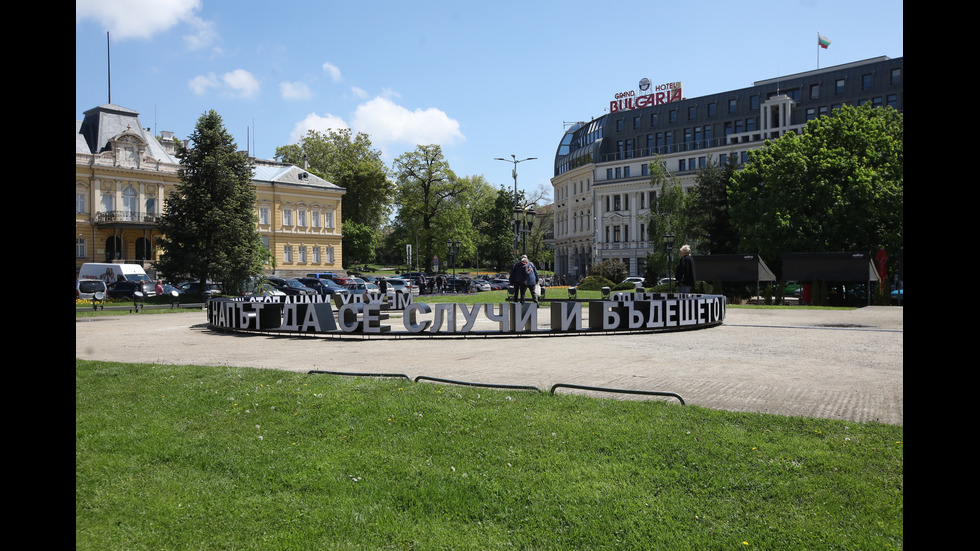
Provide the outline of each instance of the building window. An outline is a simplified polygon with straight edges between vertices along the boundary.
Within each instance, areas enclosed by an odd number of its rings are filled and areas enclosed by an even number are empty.
[[[283,210],[283,226],[293,226],[292,219],[292,209],[287,208]]]
[[[695,120],[697,116],[696,106],[691,106],[689,107],[688,108],[688,119],[691,120]]]
[[[622,176],[621,171],[621,167],[616,167],[615,170],[615,175],[616,179],[620,179]]]
[[[897,95],[891,94],[887,96],[886,97],[886,105],[890,106],[897,109],[898,108],[897,101]]]
[[[311,214],[312,222],[312,228],[320,228],[321,226],[320,221],[321,219],[319,210],[313,210]]]
[[[650,122],[651,126],[657,126],[659,121],[659,115],[658,113],[654,113],[650,115]]]
[[[757,95],[751,95],[750,98],[750,107],[753,111],[754,110],[759,108],[759,96]]]
[[[82,238],[76,238],[75,249],[76,254],[76,258],[87,258],[87,252],[86,239]]]
[[[677,121],[677,109],[673,109],[669,111],[669,122],[673,123]]]
[[[629,178],[630,176],[630,166],[628,165],[623,168],[623,177],[625,178]]]
[[[326,248],[326,258],[325,260],[327,264],[334,264],[334,248],[331,246]]]
[[[713,102],[708,104],[708,109],[707,109],[709,117],[717,115],[716,114],[716,110],[717,106],[716,102]]]
[[[839,79],[835,81],[835,93],[838,95],[843,95],[845,92],[845,79]]]
[[[613,177],[613,169],[611,168],[607,168],[606,171],[606,178],[607,180],[611,180]]]
[[[132,221],[136,220],[138,215],[137,196],[137,192],[131,187],[127,187],[123,192],[123,210],[126,220]]]
[[[872,74],[863,74],[862,77],[862,90],[870,90],[872,87]]]
[[[682,172],[687,170],[686,165],[686,160],[684,159],[679,159],[678,162],[678,171]]]
[[[145,201],[145,212],[147,216],[156,217],[158,213],[157,212],[157,201],[155,197],[147,197]]]
[[[816,113],[814,108],[807,108],[805,112],[806,113],[805,118],[807,121],[814,120],[816,117]]]
[[[820,84],[814,84],[810,86],[810,99],[819,99],[820,88]]]
[[[334,228],[334,221],[333,212],[324,213],[324,227],[329,228]]]
[[[900,84],[901,80],[901,69],[897,68],[891,70],[890,77],[890,82],[892,85],[896,85]]]
[[[291,245],[284,245],[284,263],[293,263],[293,251]]]
[[[737,100],[735,99],[730,99],[729,102],[729,113],[732,114],[736,113],[737,107]]]
[[[306,263],[307,261],[307,247],[304,245],[302,245],[298,247],[298,251],[299,261],[301,263]]]
[[[259,210],[259,223],[263,225],[269,225],[269,209],[266,207],[261,207]]]
[[[297,225],[300,227],[307,227],[306,220],[306,210],[301,208],[297,212]]]
[[[312,259],[313,263],[318,264],[320,263],[321,253],[320,247],[315,245],[312,249]]]
[[[640,129],[641,125],[641,117],[637,116],[635,116],[633,120],[633,128],[636,129]]]
[[[77,192],[76,195],[76,214],[83,214],[86,212],[87,198],[86,194]]]
[[[648,176],[649,174],[649,166],[646,162],[641,165],[641,176]]]
[[[624,119],[618,119],[616,122],[616,130],[620,132],[624,130]]]

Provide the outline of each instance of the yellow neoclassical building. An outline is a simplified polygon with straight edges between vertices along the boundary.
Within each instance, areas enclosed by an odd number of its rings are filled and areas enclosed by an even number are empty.
[[[166,198],[178,183],[179,163],[174,155],[175,145],[173,132],[162,132],[159,140],[140,124],[138,112],[114,104],[105,104],[86,111],[82,120],[76,122],[76,274],[84,262],[117,262],[141,264],[151,277],[155,276],[153,263],[161,255],[155,244]],[[275,261],[266,266],[266,272],[287,276],[302,275],[311,272],[342,271],[341,201],[346,191],[299,167],[273,161],[256,160],[253,182],[256,188],[258,229],[267,248],[274,253]]]

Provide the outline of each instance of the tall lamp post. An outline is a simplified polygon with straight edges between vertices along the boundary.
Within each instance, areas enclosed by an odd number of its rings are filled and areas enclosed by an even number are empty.
[[[459,240],[448,239],[446,243],[448,252],[452,259],[453,273],[453,293],[457,292],[457,287],[458,283],[456,279],[456,258],[460,249],[461,243]]]
[[[537,212],[529,205],[524,208],[515,208],[512,217],[514,225],[515,237],[515,251],[517,250],[518,240],[518,235],[522,244],[522,254],[526,255],[527,251],[527,241]]]
[[[510,160],[503,158],[495,158],[494,160],[509,162],[514,164],[512,175],[514,182],[514,215],[513,213],[515,223],[514,232],[515,243],[514,241],[515,260],[516,260],[520,233],[516,223],[518,210],[520,210],[518,204],[517,171],[517,166],[519,163],[531,160],[537,160],[534,157],[517,160],[515,155],[511,154],[512,159]]]
[[[667,269],[668,277],[668,293],[670,293],[672,289],[671,276],[672,252],[675,236],[671,233],[667,233],[663,235],[663,241],[668,259]]]

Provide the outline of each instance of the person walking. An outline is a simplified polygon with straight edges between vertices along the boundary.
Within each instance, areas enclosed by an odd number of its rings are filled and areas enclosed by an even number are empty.
[[[681,257],[676,272],[676,276],[678,283],[680,293],[691,293],[696,280],[696,272],[694,259],[691,255],[691,250],[689,245],[686,244],[681,247],[680,251]]]
[[[524,305],[526,293],[530,289],[532,301],[537,304],[538,300],[534,290],[538,280],[538,274],[536,268],[533,263],[529,261],[526,255],[523,255],[520,260],[513,267],[510,274],[509,281],[515,288],[515,299]]]

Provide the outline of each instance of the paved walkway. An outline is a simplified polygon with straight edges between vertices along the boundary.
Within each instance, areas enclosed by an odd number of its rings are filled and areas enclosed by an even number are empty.
[[[321,370],[357,373],[395,373],[492,384],[532,385],[546,392],[556,383],[613,388],[668,391],[680,394],[688,404],[718,409],[903,424],[903,307],[868,307],[850,311],[729,309],[724,325],[703,330],[654,334],[609,334],[512,338],[416,338],[363,340],[230,334],[209,330],[204,311],[172,314],[87,318],[76,321],[76,358],[124,362],[239,366],[297,371]]]

